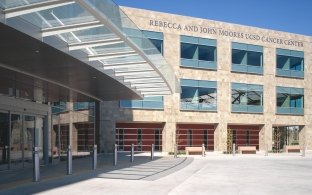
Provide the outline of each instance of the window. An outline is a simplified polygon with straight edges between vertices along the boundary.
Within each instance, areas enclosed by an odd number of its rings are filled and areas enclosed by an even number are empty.
[[[246,132],[246,144],[247,146],[250,145],[250,132],[248,129]]]
[[[237,135],[236,137],[237,133],[236,135],[236,130],[232,130],[232,143],[235,144],[237,143]]]
[[[256,74],[263,74],[263,47],[261,46],[252,45],[239,43],[234,43],[233,41],[232,46],[232,71],[235,72],[240,72]]]
[[[181,49],[180,47],[181,66],[186,67],[209,69],[215,70],[217,66],[216,61],[217,56],[216,45],[216,40],[200,38],[187,36],[181,36]]]
[[[54,114],[63,113],[61,112],[66,112],[67,110],[67,103],[65,102],[53,102],[51,107],[52,109],[52,113]]]
[[[159,32],[147,31],[143,31],[143,33],[157,49],[159,52],[159,53],[163,55],[163,33]]]
[[[138,147],[137,145],[137,151],[142,151],[142,129],[137,129],[137,143]]]
[[[144,109],[163,109],[164,107],[163,100],[163,96],[154,96],[152,97],[144,97],[144,99],[142,100],[121,100],[120,103],[120,108],[127,108]]]
[[[159,151],[160,149],[160,130],[159,129],[155,129],[154,132],[154,141],[155,151]]]
[[[117,129],[117,137],[118,141],[117,139],[118,149],[119,151],[123,151],[124,149],[124,129]]]
[[[206,150],[208,147],[208,130],[204,130],[204,143]]]
[[[74,110],[76,111],[81,110],[85,110],[89,109],[89,102],[75,102],[73,106],[74,106]]]
[[[304,113],[304,89],[302,88],[278,87],[280,86],[276,87],[277,93],[277,98],[276,102],[277,106],[277,111],[276,109],[277,114],[286,114],[303,115]]]
[[[232,83],[232,101],[231,99],[232,105],[232,112],[239,112],[258,113],[262,113],[263,111],[263,86],[261,85],[248,84],[238,83]]]
[[[180,84],[181,82],[181,87],[182,91],[180,97],[180,110],[191,110],[212,111],[216,111],[217,109],[217,93],[216,82],[214,81],[191,80],[189,79],[181,79]]]
[[[192,134],[192,130],[188,130],[187,133],[187,144],[188,146],[192,146],[193,145],[192,141],[193,137]]]
[[[276,74],[277,76],[288,77],[300,78],[304,78],[304,52],[300,51],[295,51],[283,49],[277,49],[276,52],[277,53],[276,60]]]

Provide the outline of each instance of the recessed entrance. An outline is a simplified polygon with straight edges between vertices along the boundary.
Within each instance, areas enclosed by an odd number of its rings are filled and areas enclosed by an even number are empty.
[[[43,116],[27,114],[17,113],[6,111],[0,111],[0,170],[15,169],[20,168],[27,167],[32,165],[32,151],[33,147],[39,147],[39,155],[42,162],[43,157],[43,141],[44,123],[45,121]]]

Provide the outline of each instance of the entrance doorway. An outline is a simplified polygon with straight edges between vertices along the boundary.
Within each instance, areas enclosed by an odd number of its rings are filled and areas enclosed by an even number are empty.
[[[272,136],[273,145],[272,148],[273,152],[279,153],[282,152],[286,150],[286,146],[299,146],[299,136],[300,126],[275,126],[273,127]]]
[[[43,158],[43,143],[44,121],[44,116],[29,115],[27,114],[8,112],[10,111],[0,111],[0,170],[13,169],[28,167],[32,165],[32,151],[33,147],[38,147],[41,163]]]

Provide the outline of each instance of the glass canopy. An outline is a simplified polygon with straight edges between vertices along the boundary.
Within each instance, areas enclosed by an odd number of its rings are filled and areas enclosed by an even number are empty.
[[[104,73],[114,78],[142,96],[167,95],[174,93],[177,80],[171,66],[167,64],[161,53],[157,49],[143,33],[119,7],[111,0],[0,0],[0,7],[2,10],[0,21],[6,24],[16,28],[13,24],[15,20],[21,20],[26,21],[32,25],[34,29],[39,29],[40,39],[44,42],[57,48],[59,46],[49,40],[53,37],[66,43],[67,49],[58,48]],[[38,39],[35,35],[25,31],[26,33]],[[77,55],[77,51],[81,54],[85,55]],[[17,29],[23,32],[22,28]]]

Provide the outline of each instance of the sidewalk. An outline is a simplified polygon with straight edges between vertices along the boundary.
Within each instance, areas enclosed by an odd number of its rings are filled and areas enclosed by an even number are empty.
[[[193,159],[184,157],[174,159],[172,156],[163,157],[155,156],[153,162],[148,154],[137,154],[134,158],[134,162],[131,163],[129,154],[125,153],[119,153],[117,166],[113,166],[113,155],[98,155],[98,165],[96,170],[92,170],[92,158],[89,157],[73,160],[73,175],[66,175],[66,161],[58,163],[40,167],[40,173],[41,177],[39,182],[32,182],[32,168],[27,168],[15,170],[4,171],[0,172],[0,194],[13,194],[17,192],[22,195],[25,191],[19,191],[19,188],[22,188],[26,186],[34,186],[34,188],[27,188],[29,193],[30,194],[42,191],[46,188],[61,186],[93,178],[125,179],[130,180],[154,180],[169,174],[188,165]],[[55,183],[51,186],[45,184],[52,181]]]

